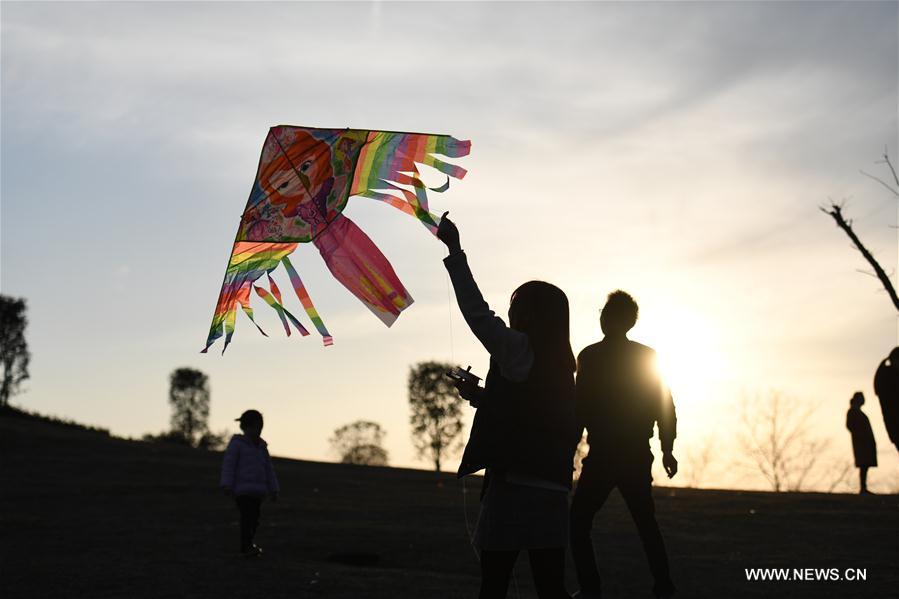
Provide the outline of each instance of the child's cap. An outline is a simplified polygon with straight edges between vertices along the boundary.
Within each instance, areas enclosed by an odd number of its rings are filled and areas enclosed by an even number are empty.
[[[240,422],[241,427],[248,424],[256,424],[263,425],[263,416],[259,411],[252,409],[243,412],[239,418],[234,420]]]

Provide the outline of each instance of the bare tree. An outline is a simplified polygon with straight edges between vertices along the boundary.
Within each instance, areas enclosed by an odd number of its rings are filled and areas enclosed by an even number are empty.
[[[382,446],[386,433],[380,425],[374,422],[359,420],[335,429],[330,441],[332,448],[339,456],[342,463],[376,466],[385,466],[388,462],[388,453]]]
[[[848,489],[850,485],[851,474],[854,469],[852,461],[846,460],[840,460],[834,462],[829,470],[831,474],[827,483],[827,492],[832,493]]]
[[[751,466],[761,474],[775,492],[803,490],[825,446],[822,441],[812,437],[810,429],[812,406],[803,406],[794,398],[786,396],[776,390],[763,394],[758,394],[751,398],[745,396],[742,403],[741,418],[743,427],[739,440]]]
[[[182,436],[188,445],[197,446],[208,430],[208,424],[210,397],[210,393],[207,375],[198,370],[190,368],[179,368],[172,372],[170,379],[169,401],[172,407],[171,424],[171,434]]]
[[[686,452],[686,462],[687,466],[684,470],[686,477],[686,486],[692,488],[697,488],[704,480],[709,467],[715,460],[718,448],[717,441],[714,435],[707,435],[699,445]]]
[[[25,299],[0,295],[0,364],[3,368],[2,377],[0,381],[0,407],[7,407],[10,397],[19,392],[21,383],[29,378],[28,368],[30,357],[25,336],[25,331],[27,324]]]
[[[457,453],[462,447],[461,433],[463,428],[462,413],[462,400],[449,378],[444,375],[454,367],[450,364],[435,362],[423,362],[411,367],[408,380],[409,401],[412,413],[410,418],[413,438],[419,456],[432,460],[436,471],[440,472],[443,459]]]
[[[831,216],[839,228],[843,230],[873,269],[875,275],[883,285],[895,308],[899,311],[899,298],[890,278],[871,253],[863,244],[852,228],[852,219],[847,220],[842,213],[843,205],[832,201],[830,206],[819,208],[825,213]],[[885,164],[888,168],[895,187],[881,179],[861,170],[862,174],[878,182],[895,196],[899,198],[899,177],[889,158],[885,149],[882,162],[878,160],[878,164]]]

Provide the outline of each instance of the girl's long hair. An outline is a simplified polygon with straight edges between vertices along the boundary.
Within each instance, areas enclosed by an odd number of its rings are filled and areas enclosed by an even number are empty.
[[[575,371],[576,364],[569,338],[569,305],[567,297],[563,291],[550,283],[535,280],[524,283],[513,292],[510,304],[509,317],[511,327],[528,335],[535,357],[535,368],[547,368],[569,375]]]

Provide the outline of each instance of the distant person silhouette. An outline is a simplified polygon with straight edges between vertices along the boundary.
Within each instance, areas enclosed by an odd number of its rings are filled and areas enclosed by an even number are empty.
[[[264,424],[262,414],[255,410],[246,410],[238,419],[243,434],[233,435],[224,454],[220,484],[226,495],[233,496],[240,514],[240,553],[245,557],[256,557],[262,554],[262,549],[253,543],[259,521],[262,501],[267,495],[275,502],[281,489],[272,465],[266,442],[260,436]]]
[[[863,392],[856,392],[850,400],[850,408],[847,412],[846,425],[851,434],[855,464],[859,468],[860,482],[860,494],[869,494],[867,487],[867,478],[868,468],[877,466],[876,445],[869,419],[861,410],[861,406],[865,403]]]
[[[895,347],[890,353],[887,359],[883,360],[878,367],[874,380],[874,390],[880,401],[884,423],[890,440],[899,451],[899,347]]]
[[[653,457],[649,445],[654,423],[658,423],[664,467],[670,479],[677,473],[677,462],[672,453],[676,430],[676,416],[672,397],[664,390],[656,368],[654,350],[628,339],[627,334],[637,320],[638,306],[630,295],[620,290],[610,294],[601,313],[600,324],[605,336],[601,341],[585,348],[578,357],[576,389],[578,426],[577,438],[585,427],[588,433],[589,453],[585,459],[571,507],[571,546],[581,590],[577,598],[592,599],[601,597],[601,582],[591,539],[593,516],[601,508],[613,489],[618,488],[634,520],[655,580],[653,591],[657,597],[670,597],[676,592],[670,577],[666,550],[654,513],[651,468]]]
[[[524,282],[512,295],[509,308],[509,327],[489,308],[473,278],[454,223],[444,214],[436,234],[450,249],[444,262],[454,288],[458,305],[471,330],[491,356],[484,389],[475,382],[456,381],[460,394],[478,408],[458,472],[460,477],[486,469],[480,513],[473,542],[480,551],[481,571],[480,599],[501,599],[506,596],[514,565],[521,550],[527,550],[539,599],[561,599],[570,597],[564,587],[565,551],[568,544],[568,498],[572,481],[575,417],[574,379],[575,363],[569,340],[569,310],[567,297],[559,288],[541,281]]]

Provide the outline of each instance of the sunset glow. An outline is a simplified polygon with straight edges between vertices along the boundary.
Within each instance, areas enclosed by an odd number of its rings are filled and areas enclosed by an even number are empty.
[[[730,364],[724,355],[718,332],[711,323],[682,307],[665,314],[648,319],[645,328],[652,332],[646,335],[646,343],[657,350],[658,368],[664,382],[674,395],[679,407],[701,407],[705,403],[714,399],[712,395],[713,384],[728,378]]]

